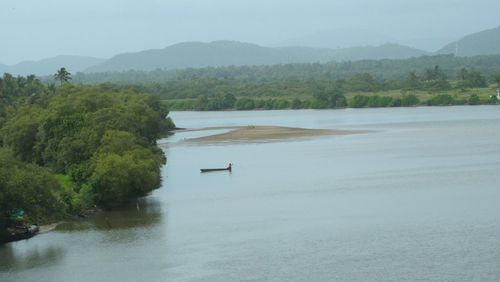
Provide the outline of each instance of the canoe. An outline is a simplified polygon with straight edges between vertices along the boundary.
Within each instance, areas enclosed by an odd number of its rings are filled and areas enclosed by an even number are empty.
[[[232,171],[232,164],[230,163],[228,167],[224,168],[216,168],[204,169],[200,169],[201,173],[209,172],[224,171]]]

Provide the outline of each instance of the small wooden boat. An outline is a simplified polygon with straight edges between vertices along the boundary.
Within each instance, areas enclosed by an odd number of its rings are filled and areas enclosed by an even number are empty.
[[[228,167],[224,168],[218,168],[204,169],[200,169],[201,173],[209,172],[222,171],[230,171],[231,173],[232,169],[232,165],[233,164],[229,163]]]

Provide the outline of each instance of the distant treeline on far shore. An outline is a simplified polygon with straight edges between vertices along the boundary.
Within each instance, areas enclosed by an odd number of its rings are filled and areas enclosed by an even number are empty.
[[[141,71],[98,73],[77,73],[73,78],[73,83],[84,84],[104,84],[108,89],[119,90],[127,89],[137,92],[158,94],[171,110],[241,110],[264,109],[306,109],[381,107],[456,105],[497,104],[496,91],[500,84],[500,56],[455,57],[451,55],[440,55],[398,60],[370,60],[351,62],[341,62],[263,66],[213,67],[197,69]]]

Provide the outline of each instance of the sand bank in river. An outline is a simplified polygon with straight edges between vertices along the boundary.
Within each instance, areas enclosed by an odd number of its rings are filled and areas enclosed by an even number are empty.
[[[260,142],[282,140],[309,137],[337,135],[344,135],[360,133],[364,133],[365,131],[331,130],[333,129],[317,129],[295,128],[275,126],[237,126],[233,127],[216,127],[197,129],[192,129],[187,131],[215,130],[228,129],[229,131],[225,133],[206,136],[197,138],[187,139],[186,142],[201,143],[235,142]]]

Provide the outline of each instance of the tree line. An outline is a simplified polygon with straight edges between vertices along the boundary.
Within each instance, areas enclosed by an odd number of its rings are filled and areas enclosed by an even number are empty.
[[[433,56],[424,56],[416,58],[332,62],[323,64],[317,63],[304,63],[277,65],[210,67],[195,69],[191,68],[174,70],[135,71],[94,73],[77,73],[73,78],[74,83],[89,84],[111,83],[121,85],[142,84],[162,85],[167,82],[178,81],[217,80],[228,82],[232,84],[257,85],[280,81],[306,81],[313,79],[318,81],[325,80],[331,80],[348,79],[356,74],[365,73],[369,74],[379,81],[400,81],[405,79],[408,73],[413,71],[419,73],[438,65],[448,78],[453,78],[463,68],[478,71],[491,81],[500,76],[500,55],[488,55],[469,57],[456,57],[452,55],[437,55]]]
[[[496,100],[476,92],[477,89],[500,84],[500,56],[496,55],[463,58],[450,55],[439,55],[399,60],[370,60],[351,62],[334,62],[323,64],[294,64],[267,66],[247,66],[213,67],[197,69],[116,72],[88,74],[78,73],[74,78],[75,83],[92,84],[104,82],[111,88],[158,94],[166,102],[172,110],[238,110],[261,109],[314,109],[350,107],[425,105],[440,105],[446,102],[453,104],[496,104]],[[381,92],[399,91],[400,95],[385,95]],[[336,88],[336,98],[326,93]],[[352,95],[377,97],[358,97],[354,99]],[[449,94],[453,99],[442,99]],[[428,93],[437,98],[430,97],[421,93]],[[415,95],[416,99],[405,94]]]
[[[286,81],[279,81],[256,85],[233,85],[225,81],[201,79],[191,84],[181,81],[171,90],[167,90],[166,95],[162,96],[167,102],[170,109],[175,110],[196,110],[200,111],[269,109],[319,109],[351,107],[355,108],[370,107],[398,107],[424,105],[432,106],[437,105],[458,105],[497,104],[497,100],[495,96],[481,97],[476,93],[475,89],[488,87],[488,81],[480,72],[463,68],[459,70],[451,81],[441,67],[437,65],[418,73],[413,71],[408,73],[404,80],[386,82],[378,80],[368,73],[358,73],[348,79],[330,80]],[[397,95],[382,95],[373,93],[393,91],[400,91]],[[500,83],[500,77],[494,77],[493,83]],[[177,89],[181,84],[183,89]]]

